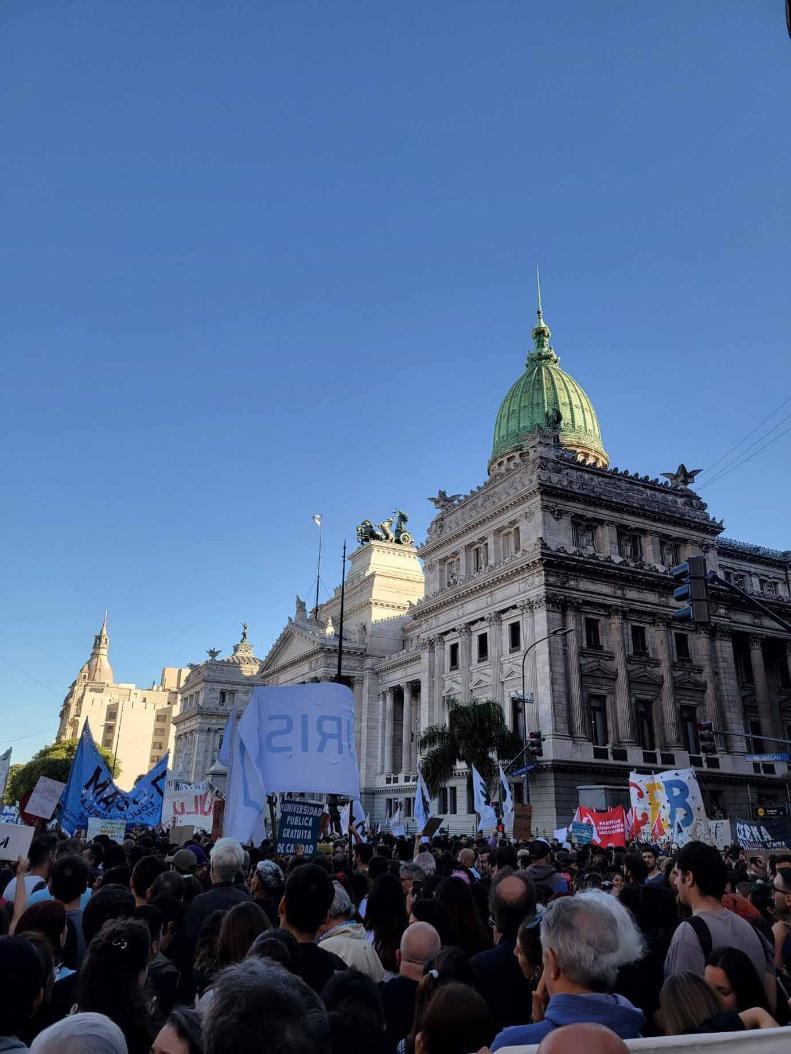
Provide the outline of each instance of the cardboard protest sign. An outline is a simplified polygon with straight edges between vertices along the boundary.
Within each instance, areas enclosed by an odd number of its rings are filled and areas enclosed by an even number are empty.
[[[126,823],[124,820],[111,820],[100,817],[89,817],[87,824],[87,838],[89,841],[95,838],[99,835],[105,835],[120,845],[123,843],[125,837]]]
[[[280,813],[278,827],[277,852],[286,855],[295,855],[299,851],[307,855],[314,852],[318,843],[324,806],[322,802],[305,801],[282,798],[280,804]]]
[[[570,833],[575,842],[579,845],[586,845],[592,842],[594,831],[591,824],[580,821],[573,821],[570,826]]]
[[[165,786],[162,814],[162,823],[165,828],[172,828],[185,825],[207,832],[212,832],[215,797],[207,780],[196,784],[172,779],[167,779]]]
[[[10,823],[0,823],[0,860],[8,860],[15,861],[19,856],[26,857],[35,832],[33,827],[29,826]]]
[[[419,832],[421,836],[429,839],[434,836],[441,826],[444,820],[444,817],[431,817],[426,823],[421,832]]]
[[[169,836],[170,842],[176,845],[183,845],[194,837],[195,829],[194,825],[182,825],[171,829]]]
[[[51,818],[66,785],[65,783],[44,776],[40,776],[27,803],[25,810],[29,815],[47,820]]]
[[[529,841],[532,837],[532,806],[529,804],[514,804],[514,813],[513,838],[518,841]]]

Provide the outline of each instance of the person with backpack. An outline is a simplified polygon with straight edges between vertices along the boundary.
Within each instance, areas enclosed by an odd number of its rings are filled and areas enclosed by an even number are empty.
[[[664,974],[667,978],[683,972],[691,972],[703,977],[707,956],[714,950],[738,948],[747,954],[764,986],[769,1007],[774,1010],[776,1003],[776,981],[772,949],[749,922],[724,907],[722,901],[728,878],[726,866],[716,847],[697,841],[691,841],[679,851],[676,861],[676,888],[679,902],[691,910],[692,916],[679,924],[672,937],[665,961]]]

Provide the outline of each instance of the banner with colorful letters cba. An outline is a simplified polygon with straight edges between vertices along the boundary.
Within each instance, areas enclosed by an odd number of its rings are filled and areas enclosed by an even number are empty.
[[[140,778],[129,792],[121,791],[114,782],[108,768],[96,747],[87,721],[83,729],[65,789],[61,798],[61,827],[69,834],[86,827],[91,816],[124,821],[129,824],[156,826],[161,821],[164,786],[167,770],[167,754],[163,757],[151,771]]]
[[[668,840],[680,846],[697,839],[708,841],[710,837],[710,830],[697,777],[693,769],[667,771],[656,774],[642,775],[635,772],[630,773],[629,784],[634,836],[636,840],[654,842]]]

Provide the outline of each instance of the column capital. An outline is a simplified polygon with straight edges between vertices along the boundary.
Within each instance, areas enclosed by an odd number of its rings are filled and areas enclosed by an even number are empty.
[[[490,626],[494,626],[500,623],[502,618],[501,614],[498,612],[490,614],[486,615],[486,621]]]
[[[465,623],[458,627],[458,631],[461,636],[469,638],[472,633],[472,629],[471,624]]]
[[[763,641],[763,637],[756,635],[749,635],[749,645],[751,650],[756,651],[762,649]]]

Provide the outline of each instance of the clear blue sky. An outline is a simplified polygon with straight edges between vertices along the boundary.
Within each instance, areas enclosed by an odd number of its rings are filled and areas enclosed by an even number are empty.
[[[6,0],[0,7],[0,310],[2,479],[0,636],[2,737],[20,761],[54,736],[60,704],[108,607],[115,678],[151,684],[163,665],[200,660],[210,646],[230,649],[245,618],[259,655],[265,655],[300,594],[310,596],[317,538],[310,514],[324,512],[327,587],[339,580],[341,542],[362,518],[380,519],[398,504],[422,537],[437,487],[462,492],[483,482],[498,403],[521,369],[534,319],[534,266],[541,264],[545,310],[562,363],[585,387],[598,410],[611,463],[654,475],[679,464],[706,468],[791,392],[789,249],[791,51],[781,1],[556,2],[436,0],[432,3],[108,0]],[[789,435],[702,493],[731,536],[789,549]]]

